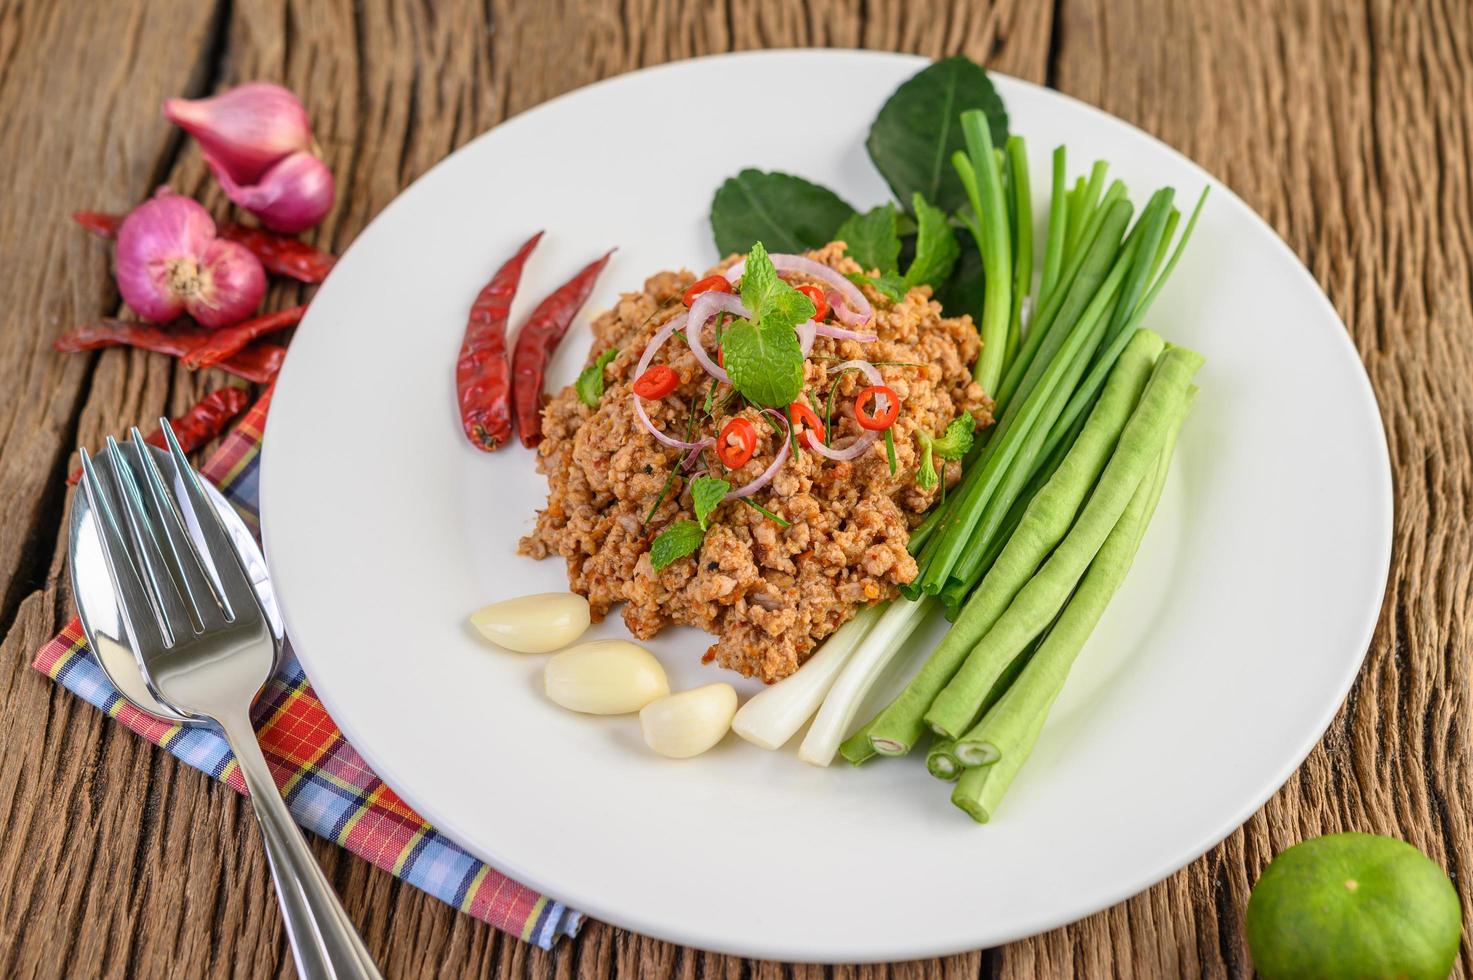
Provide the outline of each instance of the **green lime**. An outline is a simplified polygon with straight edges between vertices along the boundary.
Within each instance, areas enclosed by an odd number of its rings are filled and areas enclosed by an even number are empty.
[[[1246,932],[1255,967],[1266,980],[1369,980],[1383,978],[1442,980],[1448,976],[1459,948],[1461,913],[1458,895],[1442,869],[1411,845],[1397,839],[1361,833],[1341,833],[1305,841],[1279,854],[1268,866],[1253,889],[1246,913]]]

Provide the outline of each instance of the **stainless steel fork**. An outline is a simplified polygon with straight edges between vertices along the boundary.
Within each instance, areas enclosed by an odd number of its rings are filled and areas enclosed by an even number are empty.
[[[251,582],[226,531],[165,419],[159,424],[167,439],[173,479],[168,483],[135,427],[126,453],[110,436],[106,462],[118,499],[114,501],[86,451],[82,451],[83,487],[97,520],[102,549],[117,592],[118,607],[150,690],[165,704],[214,723],[228,740],[245,780],[259,824],[298,973],[305,978],[379,978],[380,974],[295,824],[269,772],[248,714],[253,700],[272,674],[279,650]]]

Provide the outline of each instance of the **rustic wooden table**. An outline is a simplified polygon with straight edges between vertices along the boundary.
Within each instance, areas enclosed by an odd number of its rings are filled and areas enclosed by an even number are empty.
[[[339,249],[407,183],[472,136],[561,92],[646,64],[737,48],[820,45],[971,55],[993,68],[1056,87],[1135,123],[1200,161],[1266,217],[1312,270],[1347,323],[1380,398],[1398,485],[1395,554],[1383,613],[1359,681],[1319,747],[1283,789],[1222,846],[1143,894],[1079,923],[1002,949],[895,967],[825,968],[744,962],[671,946],[596,923],[550,954],[527,947],[319,841],[316,850],[388,976],[835,976],[974,977],[1247,975],[1241,919],[1249,888],[1269,856],[1305,836],[1351,828],[1405,836],[1463,881],[1473,855],[1468,708],[1473,494],[1473,11],[1464,0],[1082,0],[927,3],[894,0],[395,3],[390,0],[242,0],[230,2],[3,0],[0,7],[0,726],[0,976],[287,976],[292,973],[255,828],[241,798],[122,729],[27,667],[33,651],[72,615],[64,569],[67,471],[75,451],[128,424],[181,410],[221,378],[188,374],[163,357],[123,351],[64,356],[49,350],[59,330],[118,308],[105,250],[67,221],[73,207],[126,208],[163,181],[224,208],[194,149],[159,117],[159,100],[265,76],[305,93],[340,189],[338,206],[316,236]]]

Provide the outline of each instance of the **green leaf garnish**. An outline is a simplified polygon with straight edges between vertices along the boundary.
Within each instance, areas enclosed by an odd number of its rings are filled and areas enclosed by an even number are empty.
[[[915,246],[915,256],[905,274],[904,283],[906,288],[924,284],[939,287],[950,274],[957,260],[960,249],[945,212],[927,202],[923,195],[917,193],[912,196],[912,205],[916,215],[918,228]]]
[[[881,273],[894,273],[898,268],[901,244],[898,228],[898,214],[894,204],[888,202],[862,214],[853,215],[837,229],[834,238],[845,242],[847,255],[855,259],[864,270],[877,270]]]
[[[959,179],[950,164],[952,154],[965,148],[958,116],[965,110],[980,109],[987,114],[994,145],[1003,146],[1008,134],[1006,109],[983,68],[962,55],[939,60],[900,85],[881,109],[872,126],[866,145],[871,159],[900,201],[910,201],[916,191],[945,212],[955,211],[967,199]]]
[[[760,239],[779,252],[800,252],[818,247],[832,240],[837,229],[855,210],[827,188],[788,174],[747,169],[726,180],[718,189],[712,201],[710,218],[717,251],[722,255],[746,252]]]
[[[963,414],[949,424],[943,436],[933,441],[926,437],[926,441],[931,443],[933,451],[944,459],[951,460],[962,459],[970,450],[973,443],[976,422],[970,414]]]
[[[948,277],[935,288],[934,298],[942,304],[943,312],[947,317],[957,317],[968,313],[976,320],[980,317],[982,296],[984,291],[984,270],[980,253],[972,236],[964,230],[957,229],[953,231],[954,241],[960,236],[959,255]]]
[[[795,328],[813,316],[816,311],[810,300],[780,279],[762,243],[753,243],[743,272],[741,298],[744,306],[752,312],[753,320],[735,322],[724,331],[721,342],[725,368],[735,389],[754,404],[784,409],[801,394],[803,375],[803,357]]]
[[[659,572],[674,562],[696,552],[701,545],[705,533],[695,521],[683,520],[671,525],[657,536],[651,546],[651,564],[654,571]]]
[[[595,361],[583,369],[575,383],[575,391],[580,400],[586,405],[597,409],[605,389],[604,369],[618,354],[617,348],[611,348],[599,354]]]
[[[917,431],[917,438],[920,445],[920,462],[917,473],[917,484],[920,489],[929,491],[938,484],[938,475],[934,465],[933,454],[934,440],[924,431]]]
[[[694,511],[699,525],[703,531],[709,528],[709,518],[731,489],[729,482],[724,479],[703,475],[692,479],[691,490]]]
[[[898,464],[892,426],[884,430],[884,441],[886,450],[889,472],[892,476],[898,471]]]

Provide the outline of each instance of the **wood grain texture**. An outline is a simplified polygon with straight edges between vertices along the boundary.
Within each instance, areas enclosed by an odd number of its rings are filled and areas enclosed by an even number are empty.
[[[744,961],[683,949],[596,923],[549,955],[496,932],[320,841],[315,849],[388,976],[779,978],[870,978],[1247,976],[1250,968],[1240,922],[1249,887],[1271,855],[1303,837],[1347,828],[1402,835],[1451,870],[1463,893],[1472,855],[1468,722],[1473,539],[1473,11],[1464,0],[1082,0],[931,3],[871,0],[400,2],[389,0],[115,0],[9,0],[0,18],[0,452],[0,976],[291,976],[261,850],[247,807],[231,792],[120,729],[28,668],[30,655],[71,613],[64,577],[65,472],[76,449],[128,424],[179,411],[222,377],[189,375],[161,357],[127,352],[55,356],[48,343],[66,325],[117,309],[106,250],[64,220],[75,206],[123,208],[163,182],[224,208],[193,147],[170,132],[157,113],[158,101],[262,76],[308,94],[319,139],[340,183],[339,204],[316,237],[341,248],[405,185],[454,148],[505,118],[582,84],[645,65],[735,48],[824,45],[970,55],[996,69],[1052,85],[1132,121],[1197,159],[1263,214],[1309,266],[1345,320],[1380,397],[1396,474],[1397,515],[1391,584],[1364,670],[1329,733],[1290,782],[1221,847],[1141,895],[1077,924],[997,950],[887,967],[809,967]]]

